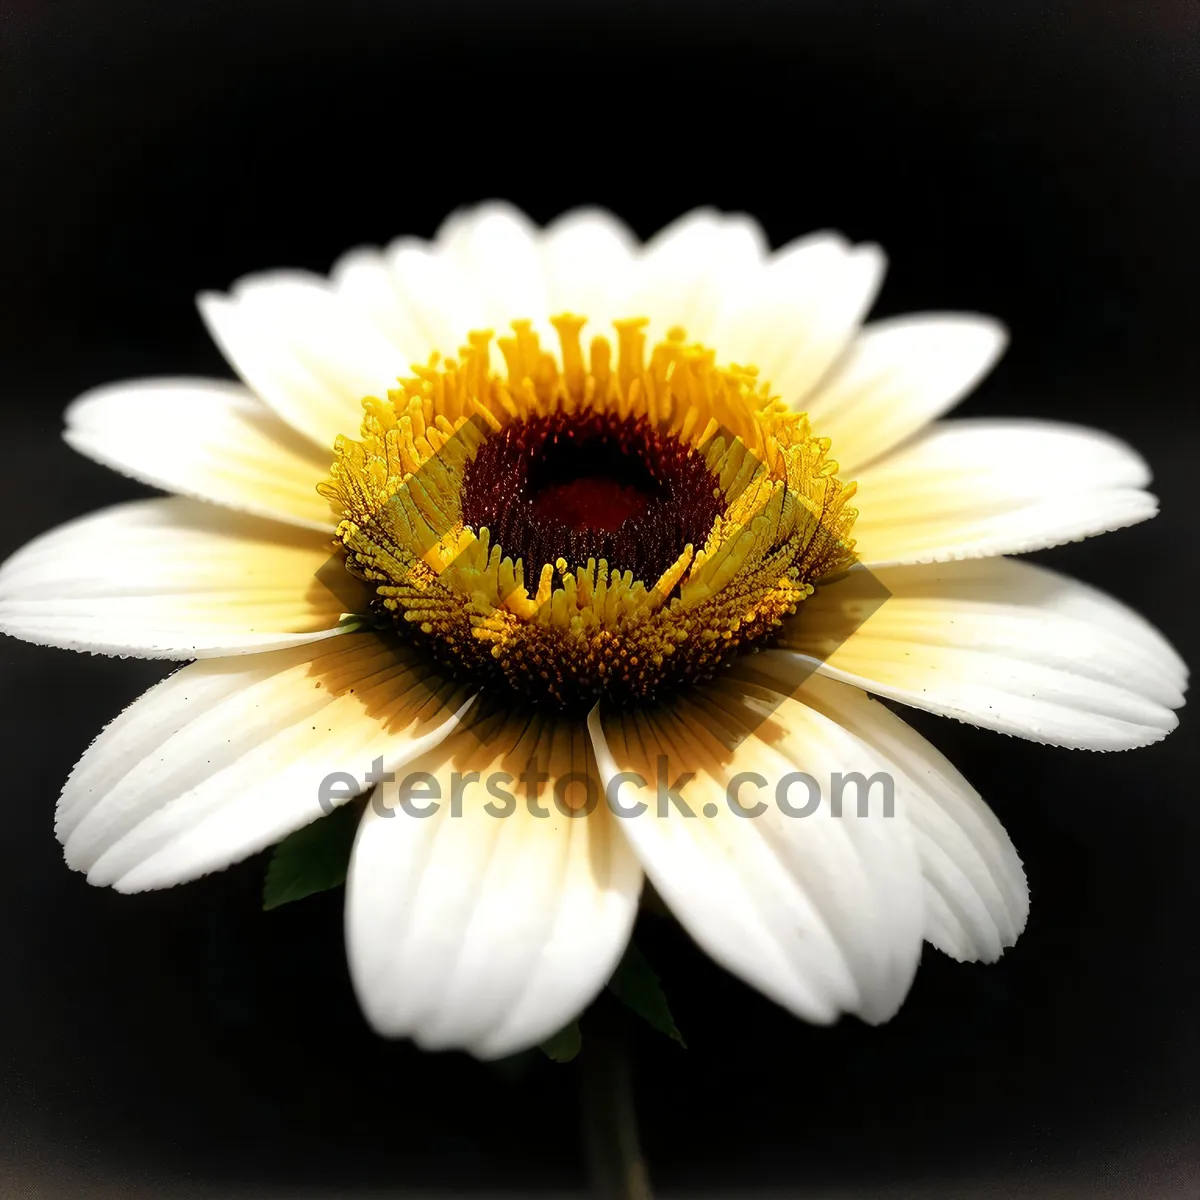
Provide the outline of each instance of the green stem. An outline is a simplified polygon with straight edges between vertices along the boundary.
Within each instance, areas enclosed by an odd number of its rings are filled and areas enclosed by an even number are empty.
[[[589,1014],[580,1062],[583,1125],[590,1189],[595,1200],[652,1200],[649,1178],[639,1145],[633,1098],[631,1064],[628,1046],[626,1014],[619,1007],[601,1000]]]

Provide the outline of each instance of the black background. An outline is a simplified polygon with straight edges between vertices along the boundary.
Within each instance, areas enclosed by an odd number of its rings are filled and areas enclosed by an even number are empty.
[[[1199,102],[1196,4],[947,5],[723,4],[286,4],[261,0],[57,5],[1,0],[0,241],[0,557],[51,524],[142,490],[75,456],[58,440],[61,407],[89,385],[139,374],[227,374],[192,310],[192,295],[254,269],[294,264],[324,271],[346,246],[431,231],[450,208],[500,194],[543,220],[578,202],[609,205],[644,235],[697,202],[754,212],[775,244],[823,225],[884,243],[893,264],[877,311],[955,307],[993,312],[1012,326],[1014,347],[964,412],[1037,415],[1099,424],[1131,440],[1153,464],[1165,513],[1151,524],[1039,556],[1136,604],[1195,660]],[[1147,751],[1108,756],[1044,748],[918,716],[913,720],[986,793],[1024,855],[1034,898],[1027,934],[997,967],[959,966],[929,951],[906,1007],[886,1028],[808,1029],[719,971],[672,928],[647,917],[641,938],[664,979],[689,1049],[638,1031],[638,1095],[646,1150],[662,1192],[739,1195],[1193,1197],[1200,1195],[1196,759],[1189,715],[1180,733]],[[53,802],[70,765],[103,723],[164,671],[161,665],[80,656],[2,642],[4,795],[0,835],[0,1181],[5,1195],[268,1195],[569,1190],[582,1185],[572,1069],[538,1061],[521,1075],[373,1039],[354,1006],[344,966],[338,894],[261,914],[261,858],[182,889],[130,898],[92,889],[64,867],[52,830]]]

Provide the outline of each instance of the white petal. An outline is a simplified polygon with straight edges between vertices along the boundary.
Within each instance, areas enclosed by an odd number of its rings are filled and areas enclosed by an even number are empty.
[[[1118,439],[1084,427],[1031,420],[964,419],[935,424],[915,439],[857,473],[858,492],[854,502],[860,513],[853,530],[859,559],[869,567],[1018,553],[1048,547],[1126,526],[1155,515],[1157,500],[1142,490],[1150,476],[1142,458]]]
[[[362,398],[385,395],[399,377],[408,375],[412,360],[410,349],[391,342],[318,277],[298,272],[277,272],[240,279],[229,297],[207,292],[198,298],[198,307],[212,336],[238,374],[284,421],[328,451],[339,434],[356,437],[362,422]]]
[[[73,448],[95,460],[153,486],[312,529],[333,530],[338,519],[328,502],[316,492],[317,484],[328,476],[330,454],[319,453],[248,391],[234,384],[204,379],[146,379],[100,387],[84,394],[67,408],[65,439]]]
[[[737,291],[726,291],[710,340],[721,361],[756,365],[775,393],[797,407],[808,407],[805,398],[850,342],[878,291],[885,269],[885,258],[877,246],[850,246],[838,234],[820,233],[795,241],[772,255],[764,270],[751,274]]]
[[[1144,619],[1102,593],[1046,569],[1003,559],[881,569],[871,573],[892,595],[859,626],[866,574],[854,571],[839,581],[820,586],[785,626],[780,641],[823,673],[900,702],[999,731],[1057,745],[1106,750],[1130,748],[1158,741],[1178,723],[1173,709],[1182,704],[1187,671],[1176,653]]]
[[[852,475],[881,454],[894,447],[959,402],[993,366],[1005,348],[1008,336],[1003,326],[992,318],[969,314],[923,313],[888,319],[867,326],[853,344],[846,357],[806,404],[816,433],[830,439],[843,475]]]
[[[346,253],[334,265],[330,277],[333,290],[340,300],[351,308],[357,318],[367,323],[404,352],[409,363],[424,363],[438,346],[431,338],[430,324],[422,315],[436,308],[436,298],[428,288],[407,295],[401,279],[392,268],[392,260],[411,250],[419,258],[429,258],[427,247],[412,238],[393,244],[386,253],[375,247],[360,247]],[[462,337],[455,320],[453,337],[441,344],[454,348]]]
[[[415,238],[403,237],[391,242],[385,250],[364,246],[342,256],[331,271],[334,292],[353,312],[355,319],[366,322],[402,351],[408,364],[426,364],[434,352],[444,356],[455,355],[471,331],[491,328],[501,336],[507,333],[511,321],[521,313],[499,313],[472,275],[439,247]],[[536,320],[540,333],[553,332],[540,313]],[[493,369],[502,369],[503,357],[493,353]]]
[[[537,243],[537,231],[527,217],[508,204],[493,202],[457,212],[449,217],[439,230],[435,240],[438,249],[458,270],[465,286],[484,306],[487,326],[504,333],[513,319],[532,319],[541,323],[550,314],[548,296],[541,255]],[[458,346],[468,332],[460,330]]]
[[[468,697],[441,684],[424,665],[412,665],[397,643],[358,633],[321,646],[304,646],[267,654],[190,664],[146,693],[106,728],[77,764],[60,798],[56,828],[70,866],[88,873],[89,882],[129,892],[175,885],[228,866],[322,816],[321,783],[334,771],[354,777],[360,791],[376,757],[397,766],[446,735]],[[329,789],[326,801],[341,804],[350,792],[348,779]]]
[[[712,344],[712,329],[726,295],[742,290],[749,280],[756,278],[767,253],[767,243],[757,223],[747,216],[724,214],[700,208],[674,221],[646,243],[639,266],[637,280],[626,316],[644,316],[650,319],[647,335],[651,344],[663,337],[671,326],[684,326],[690,340]],[[723,359],[725,352],[715,347]]]
[[[551,315],[570,311],[588,318],[587,330],[593,335],[612,337],[612,321],[635,314],[630,309],[635,269],[636,240],[624,225],[603,210],[581,209],[564,215],[547,227],[540,241]]]
[[[411,762],[408,773],[429,772],[439,786],[440,808],[421,818],[401,809],[397,789],[384,786],[367,807],[355,846],[348,881],[346,924],[351,976],[363,1010],[378,1033],[411,1037],[428,1050],[461,1047],[488,1058],[512,1053],[544,1040],[576,1016],[604,986],[624,951],[636,912],[642,873],[601,800],[592,812],[566,817],[552,799],[556,785],[567,803],[578,793],[565,777],[574,771],[595,775],[583,727],[552,718],[508,719],[462,730],[436,750]],[[533,769],[547,774],[539,796],[544,817],[534,816],[526,804],[529,784],[515,781]],[[484,804],[504,813],[503,793],[492,788],[507,789],[515,798],[511,816],[490,815]],[[452,808],[455,771],[463,781],[460,816]],[[419,810],[429,803],[422,783],[413,802]]]
[[[343,614],[365,611],[367,593],[334,556],[327,536],[180,498],[135,501],[101,510],[45,533],[18,551],[0,569],[0,631],[34,642],[63,648],[142,657],[188,659],[275,649],[337,635]]]
[[[820,1023],[845,1010],[872,1022],[892,1016],[908,991],[919,957],[924,919],[922,878],[905,820],[884,816],[879,803],[864,817],[852,806],[834,818],[830,808],[832,771],[861,771],[869,777],[882,763],[871,747],[816,711],[788,697],[773,696],[769,705],[738,680],[724,680],[696,690],[659,711],[593,712],[589,723],[605,788],[614,787],[619,772],[635,772],[649,787],[629,781],[617,795],[626,809],[641,799],[649,809],[619,821],[655,887],[688,932],[714,959],[799,1016]],[[818,809],[808,817],[785,816],[776,803],[776,790],[784,777],[798,770],[812,775],[822,790]],[[739,800],[747,808],[761,800],[767,807],[754,817],[738,816],[727,801],[729,785],[743,772],[756,772],[763,783],[743,780]],[[692,817],[667,800],[667,787],[677,784]],[[806,801],[801,787],[789,797],[796,806]]]
[[[421,362],[425,362],[432,350],[444,356],[455,354],[466,341],[469,331],[492,328],[494,316],[485,298],[471,286],[471,282],[449,258],[412,239],[400,239],[388,246],[384,256],[392,286],[403,306],[407,318],[423,337]],[[494,356],[493,365],[498,366],[500,360]],[[495,332],[506,332],[506,324]]]
[[[1028,887],[1020,860],[1005,830],[979,795],[943,755],[893,713],[858,690],[819,676],[808,676],[795,692],[797,698],[811,705],[866,742],[887,762],[895,779],[904,778],[905,818],[910,824],[925,883],[925,939],[959,961],[995,961],[1005,949],[1013,945],[1024,928],[1029,908]],[[749,680],[762,679],[793,692],[788,680],[796,675],[790,656],[770,651],[741,660],[734,668],[735,676]]]

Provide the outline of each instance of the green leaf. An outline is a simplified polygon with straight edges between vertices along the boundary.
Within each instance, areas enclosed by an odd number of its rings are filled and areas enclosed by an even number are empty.
[[[359,804],[342,804],[332,813],[294,832],[274,847],[264,883],[263,908],[268,910],[344,884],[351,851],[361,811]]]
[[[682,1047],[686,1045],[674,1021],[658,977],[635,944],[631,942],[608,984],[609,990],[623,1003],[655,1029],[674,1040]]]
[[[580,1053],[582,1041],[578,1020],[572,1022],[540,1045],[540,1049],[555,1062],[564,1063],[571,1061]]]

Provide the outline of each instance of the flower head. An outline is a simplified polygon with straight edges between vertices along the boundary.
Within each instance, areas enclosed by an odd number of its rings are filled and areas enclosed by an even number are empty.
[[[1187,672],[1160,634],[1112,599],[1051,572],[1003,557],[1128,525],[1154,514],[1145,464],[1122,443],[1086,429],[1021,420],[939,419],[995,362],[1005,334],[987,317],[933,314],[860,325],[883,274],[880,252],[820,233],[771,253],[751,220],[693,213],[642,247],[607,213],[574,212],[542,231],[503,205],[457,214],[432,241],[350,253],[327,280],[291,273],[247,278],[227,296],[201,296],[201,313],[244,384],[158,379],[101,388],[67,409],[67,440],[84,453],[177,495],[109,508],[37,538],[0,568],[0,629],[49,645],[192,661],[121,714],[82,757],[63,791],[57,825],[69,862],[95,882],[133,891],[188,881],[269,846],[368,789],[347,879],[347,939],[352,975],[366,1015],[380,1032],[494,1056],[536,1043],[567,1023],[603,986],[626,948],[645,875],[702,948],[805,1019],[888,1019],[907,994],[924,939],[957,958],[994,960],[1023,928],[1029,899],[1018,855],[982,799],[936,750],[868,693],[1027,738],[1100,750],[1146,745],[1173,728]]]

